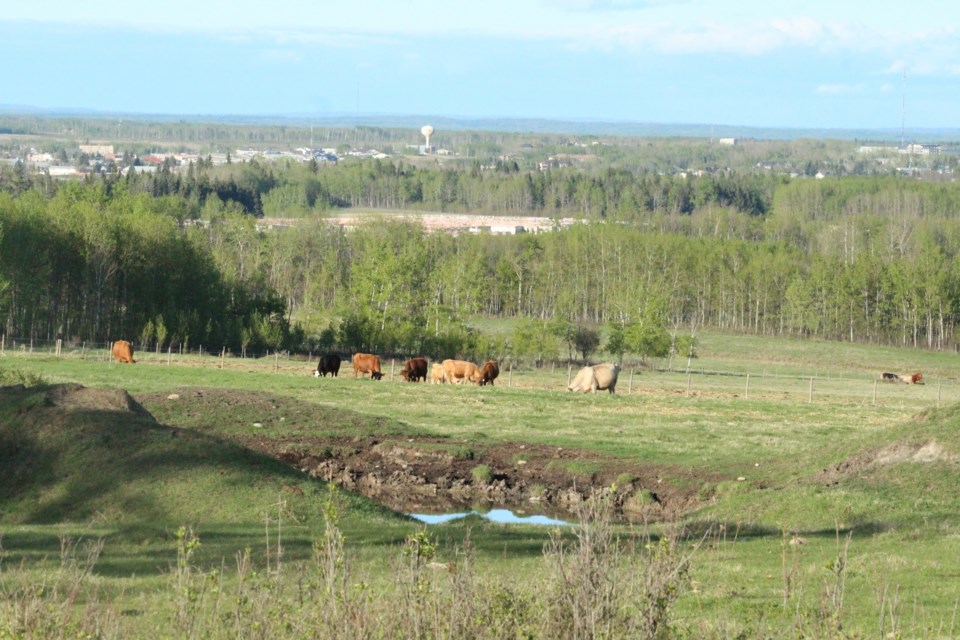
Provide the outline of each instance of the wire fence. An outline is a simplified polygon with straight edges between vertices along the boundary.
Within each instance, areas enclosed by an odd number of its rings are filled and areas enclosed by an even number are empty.
[[[800,372],[796,371],[736,371],[705,368],[666,368],[627,363],[621,370],[616,390],[621,395],[663,393],[690,398],[717,397],[798,402],[827,402],[928,407],[960,402],[960,378],[933,375],[918,384],[909,384],[899,380],[885,381],[879,375],[831,371]],[[271,351],[238,353],[224,348],[210,348],[204,345],[169,345],[165,348],[140,349],[134,342],[134,357],[138,362],[150,364],[210,367],[224,369],[268,370],[293,374],[313,374],[318,354]],[[0,361],[34,357],[89,361],[113,364],[112,342],[10,339],[0,335]],[[562,360],[546,361],[539,368],[510,358],[499,361],[501,373],[496,384],[500,386],[536,389],[566,388],[582,365]],[[399,380],[405,358],[383,358],[384,380]],[[347,355],[342,366],[342,372],[351,372],[350,359]]]

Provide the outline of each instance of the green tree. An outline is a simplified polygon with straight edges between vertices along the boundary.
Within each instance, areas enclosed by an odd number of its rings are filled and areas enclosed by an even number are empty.
[[[558,345],[558,340],[555,334],[550,331],[549,325],[546,321],[525,318],[516,323],[512,336],[512,345],[514,354],[523,357],[532,358],[537,367],[542,366],[545,357],[555,356]]]
[[[584,362],[587,362],[590,355],[599,347],[600,341],[600,337],[598,331],[589,327],[579,326],[575,330],[574,343],[577,351],[581,353]]]

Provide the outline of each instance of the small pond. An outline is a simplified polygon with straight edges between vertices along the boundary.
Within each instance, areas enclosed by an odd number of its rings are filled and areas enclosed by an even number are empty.
[[[475,515],[496,523],[509,524],[526,524],[556,526],[567,526],[573,523],[541,515],[519,516],[506,509],[494,509],[486,512],[470,511],[454,513],[436,514],[428,514],[410,513],[406,515],[426,524],[439,524]]]

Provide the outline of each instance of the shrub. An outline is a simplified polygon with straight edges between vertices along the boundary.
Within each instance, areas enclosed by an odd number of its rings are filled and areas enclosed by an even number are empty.
[[[471,470],[471,476],[475,484],[480,484],[484,485],[489,483],[492,479],[492,471],[490,466],[481,464],[483,465],[478,465]]]

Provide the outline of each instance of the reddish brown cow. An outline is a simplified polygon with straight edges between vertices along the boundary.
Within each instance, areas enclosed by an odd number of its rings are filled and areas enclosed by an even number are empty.
[[[911,375],[904,375],[900,376],[901,380],[909,384],[924,384],[923,379],[922,372],[918,372]]]
[[[123,340],[114,341],[112,348],[112,355],[117,362],[124,363],[133,363],[137,362],[133,358],[133,348],[130,342]]]
[[[422,357],[416,357],[409,360],[405,363],[404,368],[400,373],[401,377],[408,382],[416,382],[420,380],[427,381],[427,371],[428,363],[426,359]]]
[[[476,364],[466,361],[448,359],[443,361],[443,368],[446,381],[450,383],[462,384],[465,379],[475,383],[480,383],[482,379],[479,369]]]
[[[493,360],[487,360],[480,368],[481,380],[479,384],[483,386],[487,384],[494,385],[494,380],[498,377],[500,370],[497,361]]]
[[[378,380],[382,379],[381,365],[379,357],[371,354],[357,353],[353,356],[352,362],[355,379],[359,373],[362,377],[366,374],[370,374],[371,379]]]

